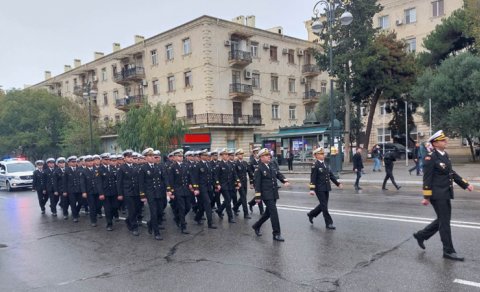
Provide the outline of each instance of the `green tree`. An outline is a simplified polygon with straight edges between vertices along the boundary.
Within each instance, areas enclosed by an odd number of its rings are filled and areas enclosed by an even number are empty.
[[[153,107],[148,103],[139,108],[134,108],[129,111],[122,122],[119,127],[118,138],[119,145],[124,149],[129,148],[140,151],[147,147],[153,147],[165,152],[169,150],[182,139],[187,130],[183,121],[176,118],[176,108],[169,104],[165,104],[159,103]]]
[[[464,0],[464,7],[466,14],[466,18],[468,25],[468,35],[476,40],[474,45],[476,53],[480,52],[480,2],[477,0]]]
[[[465,53],[452,57],[448,58],[436,69],[427,69],[418,79],[412,91],[413,96],[425,106],[424,119],[428,119],[429,111],[428,103],[430,98],[432,105],[432,127],[446,131],[451,136],[462,136],[469,142],[473,161],[475,157],[472,142],[473,137],[479,137],[480,121],[480,57],[472,55],[471,53]]]

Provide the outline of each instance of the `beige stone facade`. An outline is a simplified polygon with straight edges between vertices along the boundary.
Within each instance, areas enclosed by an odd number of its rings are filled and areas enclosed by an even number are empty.
[[[276,133],[280,126],[301,125],[308,111],[312,110],[321,92],[325,93],[328,75],[320,71],[312,54],[314,44],[308,41],[282,35],[282,29],[264,30],[254,27],[254,17],[239,17],[234,22],[204,16],[147,39],[140,36],[135,36],[136,44],[120,50],[118,43],[114,45],[112,54],[94,53],[95,60],[81,66],[77,60],[73,68],[65,67],[66,72],[55,76],[47,75],[46,80],[33,86],[37,88],[47,88],[56,94],[81,101],[85,83],[96,84],[98,94],[94,102],[98,107],[99,113],[98,120],[101,125],[112,124],[119,121],[128,109],[146,100],[150,103],[169,102],[176,106],[178,117],[185,118],[192,133],[206,133],[211,135],[210,148],[227,147],[248,149],[251,142],[261,142],[258,135]],[[105,151],[113,152],[118,149],[115,144],[115,135],[104,135]]]

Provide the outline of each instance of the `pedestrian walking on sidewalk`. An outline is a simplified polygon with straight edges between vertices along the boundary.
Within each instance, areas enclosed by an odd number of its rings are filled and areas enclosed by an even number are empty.
[[[401,187],[396,184],[393,174],[394,161],[396,161],[396,159],[393,152],[390,151],[385,154],[384,158],[386,175],[383,182],[382,189],[383,190],[389,190],[385,187],[387,182],[389,178],[393,184],[396,188],[398,191]]]
[[[380,146],[377,144],[373,147],[372,152],[372,157],[374,161],[373,171],[375,172],[376,171],[381,172],[381,163],[382,155],[380,151]]]
[[[294,155],[291,149],[290,149],[287,154],[288,170],[289,172],[293,171],[293,165]]]
[[[421,159],[420,148],[420,144],[417,142],[414,149],[413,153],[413,159],[415,163],[415,166],[414,166],[408,170],[410,175],[411,175],[412,171],[416,170],[416,175],[419,176],[420,174],[420,165]]]
[[[356,174],[356,180],[354,186],[357,191],[362,189],[359,184],[360,179],[362,175],[362,171],[364,167],[363,164],[361,153],[362,153],[362,148],[360,147],[358,147],[355,154],[354,154],[352,159],[353,161],[353,170]]]
[[[431,203],[437,216],[437,218],[427,226],[413,235],[420,247],[425,250],[424,241],[430,239],[438,230],[443,246],[443,257],[447,259],[462,261],[465,259],[458,255],[455,250],[452,242],[450,225],[451,215],[451,199],[454,199],[453,185],[453,181],[462,188],[473,192],[473,186],[460,176],[453,170],[451,162],[445,150],[448,141],[442,130],[440,130],[430,137],[429,141],[431,142],[434,148],[425,158],[423,182],[423,192],[424,198],[421,203],[426,206]]]

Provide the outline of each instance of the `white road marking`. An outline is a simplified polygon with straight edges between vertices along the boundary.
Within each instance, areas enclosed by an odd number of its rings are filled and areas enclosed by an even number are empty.
[[[363,212],[358,212],[342,210],[334,210],[332,209],[330,213],[335,215],[351,217],[355,217],[373,219],[377,219],[389,221],[405,222],[412,223],[427,224],[434,220],[433,218],[429,218],[415,217],[395,215]],[[463,228],[476,229],[480,229],[480,223],[474,222],[456,221],[452,221],[451,226]],[[282,205],[278,205],[279,209],[304,212],[310,211],[312,208],[298,206]]]
[[[480,288],[480,283],[469,281],[460,279],[456,279],[452,282],[455,283],[471,286]]]

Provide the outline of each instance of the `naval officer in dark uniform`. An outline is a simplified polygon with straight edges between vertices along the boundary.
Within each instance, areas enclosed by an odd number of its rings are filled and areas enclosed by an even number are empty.
[[[422,204],[427,205],[431,203],[437,216],[435,220],[423,229],[413,235],[422,249],[425,249],[424,241],[430,239],[438,230],[443,246],[443,257],[447,259],[463,261],[464,257],[458,255],[455,250],[452,242],[450,225],[451,215],[451,201],[454,197],[453,186],[453,181],[462,188],[473,192],[473,186],[461,177],[453,170],[451,162],[445,150],[447,143],[447,138],[441,129],[430,137],[429,141],[434,148],[432,152],[429,152],[425,158],[423,182],[423,193],[424,197]]]
[[[313,151],[313,154],[316,160],[313,164],[311,169],[310,188],[310,195],[316,195],[319,201],[319,204],[307,214],[309,220],[313,225],[313,218],[317,217],[321,212],[323,215],[327,229],[333,230],[337,228],[333,225],[333,221],[329,213],[328,208],[329,193],[331,190],[331,181],[340,188],[344,188],[342,184],[338,182],[336,178],[330,169],[324,161],[325,157],[324,149],[321,146]]]
[[[266,206],[266,210],[259,220],[252,226],[257,236],[261,236],[260,228],[264,222],[270,219],[271,221],[273,232],[273,239],[277,241],[284,241],[284,239],[281,235],[280,224],[276,204],[276,202],[279,198],[277,179],[281,181],[286,186],[290,186],[288,181],[279,170],[271,161],[270,151],[265,148],[259,151],[258,155],[260,158],[260,162],[254,174],[255,195],[255,199],[258,203],[261,199]]]
[[[133,236],[139,236],[138,228],[139,226],[138,218],[141,211],[140,204],[137,202],[140,201],[140,195],[138,191],[138,171],[133,164],[134,161],[133,156],[133,150],[124,150],[123,155],[126,164],[121,165],[117,172],[117,184],[118,200],[125,200],[125,205],[128,212],[128,216],[125,221],[128,229],[131,231]]]

